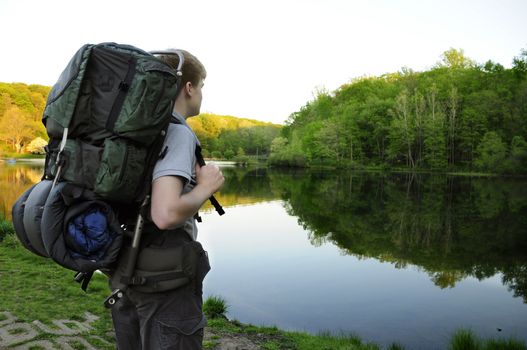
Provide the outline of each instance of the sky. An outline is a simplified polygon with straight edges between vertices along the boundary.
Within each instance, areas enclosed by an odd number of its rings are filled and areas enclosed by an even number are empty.
[[[179,48],[189,50],[204,63],[208,73],[203,92],[202,111],[284,124],[290,114],[298,110],[322,90],[333,91],[357,77],[374,76],[395,72],[405,67],[418,71],[429,69],[440,60],[441,53],[451,48],[463,49],[466,56],[481,64],[490,59],[509,68],[514,57],[527,47],[527,0],[521,0],[361,0],[211,0],[171,1],[157,0],[140,1],[132,0],[0,0],[0,81],[53,85],[73,54],[85,43],[114,42],[133,45],[145,50]]]

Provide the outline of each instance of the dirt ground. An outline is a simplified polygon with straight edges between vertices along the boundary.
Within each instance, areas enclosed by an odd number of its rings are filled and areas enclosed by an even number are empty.
[[[7,311],[4,311],[0,313],[0,349],[12,349],[21,350],[32,349],[53,350],[57,349],[66,350],[71,350],[78,349],[80,344],[87,350],[97,350],[96,344],[100,343],[109,344],[107,340],[91,335],[84,335],[94,329],[91,324],[99,318],[87,312],[84,315],[85,320],[82,322],[74,320],[53,320],[51,325],[46,325],[37,320],[30,323],[20,322],[14,315]],[[241,334],[229,334],[219,333],[207,327],[205,331],[204,343],[207,349],[222,350],[252,350],[263,349],[250,339],[247,335]],[[265,341],[265,335],[255,335],[251,337],[261,338],[258,342]],[[45,339],[46,334],[56,335],[53,340]]]

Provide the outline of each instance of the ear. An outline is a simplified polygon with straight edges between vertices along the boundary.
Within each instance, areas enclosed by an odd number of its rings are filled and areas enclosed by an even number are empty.
[[[188,82],[184,85],[184,89],[185,93],[187,96],[191,96],[193,92],[193,86],[191,82],[190,81]]]

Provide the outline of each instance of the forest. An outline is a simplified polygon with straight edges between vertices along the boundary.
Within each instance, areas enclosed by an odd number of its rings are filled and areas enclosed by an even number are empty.
[[[226,159],[230,160],[247,161],[248,156],[253,156],[259,159],[265,159],[269,156],[271,143],[280,133],[281,125],[269,123],[248,119],[229,116],[221,116],[210,114],[200,114],[199,116],[193,117],[188,119],[188,123],[195,132],[202,145],[204,156],[217,159]]]
[[[280,166],[307,167],[325,165],[348,168],[499,173],[527,175],[527,49],[514,58],[510,69],[491,61],[480,64],[465,56],[463,50],[449,49],[430,70],[419,72],[406,68],[376,77],[359,77],[332,92],[322,89],[317,92],[315,98],[290,115],[285,126],[253,120],[212,114],[201,114],[188,120],[201,142],[205,157],[246,162],[250,159],[268,160],[271,165]],[[16,83],[0,83],[0,155],[5,156],[27,153],[42,153],[48,139],[41,118],[50,87]]]
[[[426,169],[444,171],[468,171],[527,174],[527,50],[522,50],[519,56],[514,58],[510,70],[492,60],[480,65],[464,55],[463,50],[451,49],[443,53],[440,61],[427,71],[419,72],[404,68],[397,72],[375,77],[364,77],[358,78],[332,92],[324,90],[318,91],[315,98],[290,116],[279,137],[272,141],[270,160],[272,164],[291,166],[309,166],[324,164],[346,167],[393,169]]]
[[[41,121],[50,87],[38,85],[28,85],[21,83],[0,83],[0,142],[0,156],[14,156],[25,153],[43,154],[48,141],[46,131]],[[246,161],[248,157],[267,158],[270,152],[271,141],[279,135],[281,125],[269,123],[248,119],[210,114],[202,114],[187,120],[196,133],[202,145],[204,156],[220,159],[233,159]]]

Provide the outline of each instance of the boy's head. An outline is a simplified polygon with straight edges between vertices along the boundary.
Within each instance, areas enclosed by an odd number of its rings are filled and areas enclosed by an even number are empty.
[[[178,50],[183,54],[184,62],[182,68],[181,86],[179,88],[178,96],[176,97],[175,110],[185,118],[192,116],[198,115],[200,111],[202,99],[202,94],[201,89],[203,86],[203,82],[206,77],[206,71],[203,65],[195,56],[184,50]],[[179,55],[161,55],[159,58],[174,69],[177,69],[179,62]]]
[[[183,54],[184,58],[184,62],[182,68],[182,74],[181,85],[184,86],[189,82],[194,86],[198,86],[201,81],[205,80],[207,74],[205,68],[201,62],[193,55],[187,51],[183,50],[178,50]],[[159,58],[173,68],[173,69],[177,69],[179,62],[179,55],[160,55]]]

